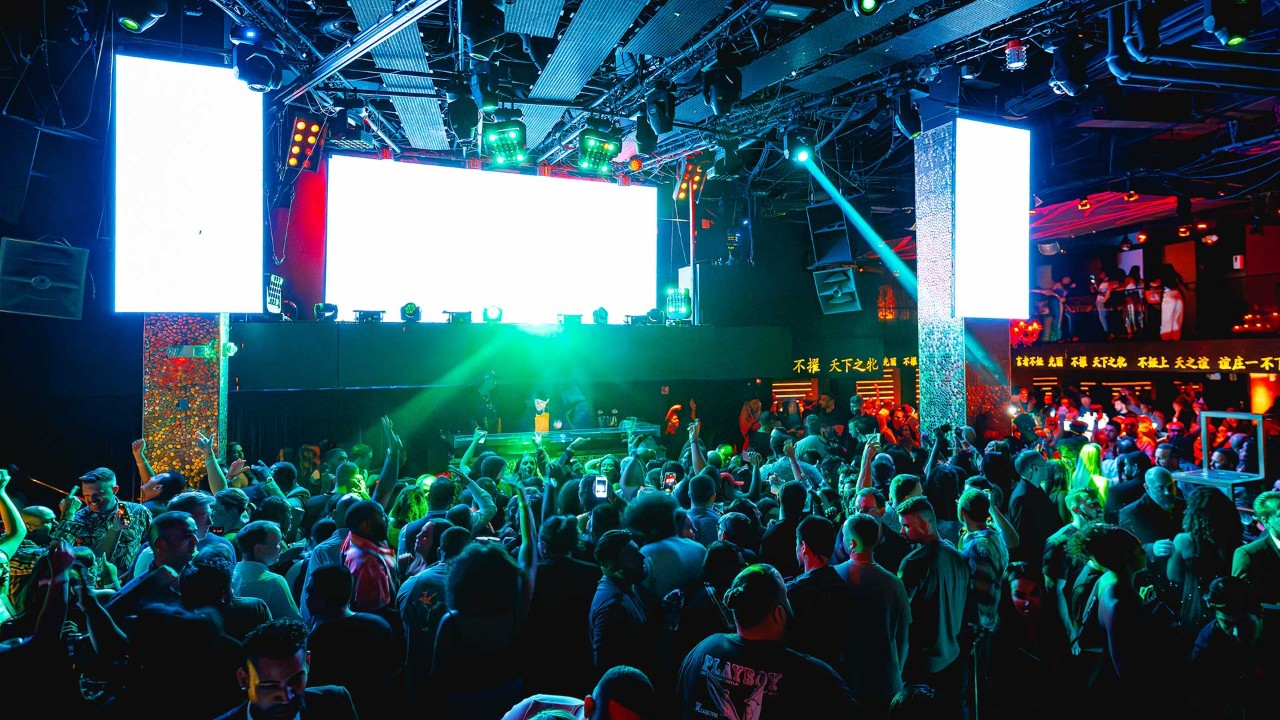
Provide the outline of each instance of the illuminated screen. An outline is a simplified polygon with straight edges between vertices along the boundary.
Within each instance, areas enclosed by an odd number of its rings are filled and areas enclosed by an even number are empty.
[[[115,237],[116,241],[115,308],[117,312],[261,312],[263,308],[263,99],[228,69],[119,55],[115,59]]]
[[[1005,126],[959,119],[956,130],[956,181],[954,253],[955,290],[955,313],[957,317],[996,318],[1027,318],[1029,311],[1030,268],[1029,264],[1030,131]]]
[[[643,315],[654,307],[656,278],[656,189],[571,179],[539,177],[333,155],[328,164],[326,301],[337,305],[340,319],[352,319],[356,310],[383,310],[386,320],[399,320],[399,309],[410,300],[421,307],[424,322],[443,322],[446,312],[473,312],[473,322],[481,322],[484,307],[498,307],[506,323],[555,324],[559,314],[578,314],[589,324],[596,308],[605,307],[611,323],[623,323],[625,315]]]

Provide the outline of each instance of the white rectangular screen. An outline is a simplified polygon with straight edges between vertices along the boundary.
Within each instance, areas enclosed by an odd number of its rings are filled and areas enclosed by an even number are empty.
[[[230,69],[119,55],[115,59],[115,309],[119,312],[261,312],[263,307],[263,98],[234,77]]]
[[[656,286],[656,188],[552,178],[340,156],[332,156],[328,165],[326,300],[338,306],[340,319],[352,319],[356,310],[383,310],[387,320],[398,320],[400,307],[411,300],[421,307],[424,322],[445,321],[444,312],[472,311],[474,321],[480,323],[484,307],[501,307],[505,323],[555,324],[558,314],[580,314],[588,324],[595,308],[605,307],[611,323],[623,323],[625,315],[642,315],[654,307]]]
[[[1029,249],[1030,131],[960,118],[956,126],[955,228],[954,235],[955,313],[956,317],[995,318],[1027,318],[1029,311]]]

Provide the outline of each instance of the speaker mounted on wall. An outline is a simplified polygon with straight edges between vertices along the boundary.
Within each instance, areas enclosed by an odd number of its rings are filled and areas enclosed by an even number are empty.
[[[815,285],[821,309],[824,315],[861,311],[861,305],[855,281],[855,268],[842,267],[832,269],[818,270],[813,273]]]
[[[84,282],[89,250],[64,245],[5,238],[0,238],[0,312],[77,320],[82,318]]]

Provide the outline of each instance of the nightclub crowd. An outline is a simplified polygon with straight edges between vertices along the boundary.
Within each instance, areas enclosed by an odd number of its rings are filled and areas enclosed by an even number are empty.
[[[371,447],[304,447],[272,465],[247,463],[241,446],[200,437],[207,477],[189,479],[149,463],[144,441],[132,447],[143,489],[137,503],[123,500],[114,470],[98,467],[80,478],[58,507],[18,506],[5,489],[16,479],[0,469],[4,604],[0,664],[14,696],[31,693],[52,717],[91,712],[107,717],[260,718],[392,718],[408,713],[442,720],[779,718],[1130,717],[1260,718],[1275,713],[1268,685],[1280,677],[1280,492],[1255,487],[1238,495],[1174,480],[1206,450],[1196,446],[1202,399],[1182,396],[1160,412],[1121,392],[1104,420],[1091,399],[1072,389],[1045,409],[1017,392],[1008,436],[981,439],[972,427],[921,428],[915,409],[851,397],[846,413],[828,398],[809,407],[744,405],[738,438],[716,447],[693,421],[679,456],[664,459],[651,439],[632,433],[624,457],[576,458],[577,442],[555,457],[542,447],[512,462],[481,450],[484,431],[444,474],[401,477],[406,451],[389,417],[380,420],[385,459],[378,467]],[[1247,468],[1252,452],[1232,426],[1212,428],[1214,467]]]

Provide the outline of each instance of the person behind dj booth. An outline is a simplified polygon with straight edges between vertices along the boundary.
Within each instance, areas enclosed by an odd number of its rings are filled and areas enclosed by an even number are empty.
[[[495,391],[498,385],[497,374],[493,371],[488,371],[478,385],[473,386],[471,398],[472,402],[472,423],[474,428],[478,428],[488,433],[498,433],[503,431],[502,420],[495,398]]]

